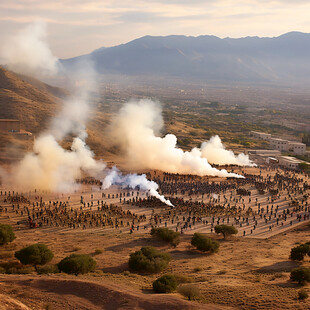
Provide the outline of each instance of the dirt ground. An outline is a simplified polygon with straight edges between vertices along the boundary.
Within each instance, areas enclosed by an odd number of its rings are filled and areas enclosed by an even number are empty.
[[[180,243],[175,249],[150,236],[148,229],[130,234],[128,229],[93,228],[89,229],[72,229],[65,227],[46,227],[30,229],[22,225],[15,225],[18,218],[13,212],[1,212],[0,222],[11,224],[15,227],[16,240],[10,244],[0,247],[0,263],[11,261],[15,261],[14,252],[23,247],[38,242],[46,244],[54,253],[54,257],[50,264],[56,264],[63,258],[73,253],[92,255],[97,263],[96,271],[86,275],[72,276],[63,274],[45,275],[38,275],[32,270],[23,275],[9,274],[0,274],[0,309],[149,309],[281,309],[310,309],[310,300],[298,301],[298,292],[301,287],[289,280],[290,270],[301,265],[310,267],[309,257],[302,264],[289,260],[290,249],[300,243],[310,241],[310,222],[305,221],[289,227],[256,237],[238,235],[225,240],[221,237],[206,231],[201,231],[220,242],[219,252],[211,255],[200,253],[190,245],[192,234],[200,229],[189,231],[182,235]],[[129,272],[128,263],[129,255],[143,246],[154,246],[160,250],[171,253],[172,259],[167,269],[160,274],[146,275]],[[178,293],[170,294],[154,294],[152,290],[152,282],[165,272],[188,276],[199,289],[202,295],[198,301],[188,301]],[[88,187],[70,196],[71,205],[83,195],[87,197],[91,191],[96,195],[101,194]],[[69,199],[64,195],[52,196],[45,192],[45,199]],[[310,295],[310,286],[303,287]],[[146,212],[146,210],[134,210],[138,212]]]

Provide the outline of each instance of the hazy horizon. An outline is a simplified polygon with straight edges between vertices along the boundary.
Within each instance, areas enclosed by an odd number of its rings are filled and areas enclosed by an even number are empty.
[[[270,37],[278,36],[291,31],[310,32],[310,24],[307,13],[310,9],[310,2],[302,0],[292,2],[285,0],[277,0],[273,2],[253,0],[247,1],[239,0],[235,1],[227,0],[214,1],[210,0],[206,1],[198,0],[192,1],[158,0],[129,2],[131,1],[92,1],[70,0],[63,1],[57,0],[51,3],[45,0],[13,0],[9,2],[0,1],[0,35],[3,41],[34,21],[39,19],[48,24],[48,40],[53,54],[59,58],[69,58],[88,53],[103,46],[109,47],[125,43],[137,38],[147,35],[156,36],[179,35],[193,36],[206,35],[214,35],[221,38],[229,37],[236,38],[249,36]]]

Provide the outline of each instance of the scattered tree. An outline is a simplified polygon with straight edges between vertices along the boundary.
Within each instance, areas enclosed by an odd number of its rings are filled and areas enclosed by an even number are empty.
[[[166,242],[170,243],[171,245],[175,247],[179,244],[180,240],[180,233],[178,232],[174,232],[174,231],[167,228],[152,228],[151,233],[151,235],[155,236]]]
[[[171,261],[171,256],[167,253],[162,253],[153,247],[147,246],[148,247],[143,247],[139,250],[135,252],[130,254],[129,263],[129,267],[131,271],[140,272],[153,273],[157,273],[161,271],[169,265],[167,264]]]
[[[72,255],[66,257],[59,262],[58,265],[59,270],[66,273],[71,274],[75,274],[76,276],[79,274],[84,274],[90,272],[94,270],[96,266],[96,262],[90,255],[82,254],[70,254]]]
[[[306,290],[302,289],[298,291],[298,299],[303,300],[307,299],[309,296]]]
[[[0,224],[0,245],[3,245],[11,242],[16,238],[12,227],[11,225],[4,224]]]
[[[153,282],[153,290],[157,293],[171,293],[176,290],[178,283],[178,282],[175,276],[171,274],[167,274],[162,276]]]
[[[44,265],[50,261],[51,261],[54,255],[53,254],[51,250],[44,244],[37,243],[27,247],[15,252],[15,257],[24,265],[31,265],[35,267],[35,268],[37,272],[37,265]]]
[[[217,241],[213,241],[213,240],[199,233],[195,233],[192,238],[191,243],[194,246],[200,251],[213,253],[217,252],[219,247],[219,243]]]
[[[301,285],[305,285],[308,282],[310,282],[310,268],[302,267],[298,267],[300,268],[294,268],[291,272],[290,279],[297,282]]]
[[[298,246],[291,249],[290,258],[290,259],[300,261],[302,261],[306,255],[310,256],[310,245],[306,244],[302,244]]]
[[[227,236],[230,236],[234,234],[237,234],[238,232],[237,228],[233,226],[222,224],[224,225],[216,225],[215,228],[215,232],[218,234],[222,233],[225,240]]]
[[[197,286],[190,284],[187,284],[179,286],[178,291],[180,294],[188,298],[189,301],[194,300],[195,300],[199,299],[200,295],[200,292]]]

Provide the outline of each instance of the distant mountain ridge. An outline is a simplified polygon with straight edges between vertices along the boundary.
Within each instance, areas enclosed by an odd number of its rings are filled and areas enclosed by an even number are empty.
[[[273,82],[278,83],[293,82],[310,82],[310,34],[298,32],[291,32],[280,36],[271,38],[265,37],[246,37],[237,39],[229,38],[222,39],[215,36],[200,36],[196,37],[175,35],[162,37],[158,36],[146,36],[117,46],[106,48],[100,48],[89,54],[69,59],[62,60],[63,65],[68,68],[77,62],[91,59],[99,73],[106,74],[117,74],[133,76],[158,76],[192,78],[210,81],[227,82],[231,81],[250,82]]]

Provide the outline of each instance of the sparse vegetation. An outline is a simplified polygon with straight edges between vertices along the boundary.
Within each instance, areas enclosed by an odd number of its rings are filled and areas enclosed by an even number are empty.
[[[216,225],[214,229],[217,234],[222,234],[225,240],[228,237],[226,236],[230,236],[238,233],[238,231],[236,227],[228,225],[224,225],[225,224],[221,225]]]
[[[177,286],[178,286],[178,282],[175,276],[171,274],[167,274],[162,276],[153,282],[153,290],[157,293],[171,293],[176,290]]]
[[[310,245],[306,244],[302,244],[298,246],[291,249],[290,258],[290,259],[300,261],[302,261],[306,255],[310,256]]]
[[[60,271],[70,274],[74,274],[76,275],[88,273],[94,270],[96,266],[96,261],[89,255],[83,254],[77,255],[79,254],[70,254],[72,255],[66,257],[58,263],[58,267]]]
[[[303,290],[299,290],[298,293],[298,299],[303,300],[307,299],[309,296],[306,290],[302,289]]]
[[[214,253],[218,251],[219,245],[220,244],[216,241],[213,241],[213,240],[199,233],[195,233],[191,241],[191,244],[196,247],[199,251],[206,252]]]
[[[101,249],[96,249],[94,253],[94,255],[98,255],[103,253],[103,250]]]
[[[298,268],[294,268],[291,272],[290,279],[293,281],[297,282],[301,285],[305,285],[308,282],[310,282],[310,268],[304,267],[300,267]]]
[[[4,224],[0,224],[0,245],[3,245],[11,242],[16,238],[12,227],[11,225]]]
[[[200,298],[200,292],[198,287],[192,284],[185,284],[180,286],[179,285],[178,291],[179,293],[187,298],[188,298],[189,301],[194,300],[196,300]]]
[[[151,235],[155,236],[166,242],[170,243],[171,245],[175,247],[179,244],[180,240],[180,233],[174,231],[167,228],[152,228],[151,233]]]
[[[53,256],[54,256],[51,250],[44,244],[37,243],[27,247],[15,252],[15,256],[22,264],[27,265],[33,265],[37,271],[37,265],[43,265],[47,263],[52,260]]]
[[[44,265],[46,266],[39,267],[37,271],[39,275],[40,274],[55,274],[60,272],[57,265]]]
[[[147,246],[148,247],[143,247],[139,250],[135,252],[130,254],[129,265],[131,271],[139,272],[152,273],[157,273],[161,271],[169,265],[167,264],[171,261],[171,256],[167,253],[163,253],[159,251],[153,247]]]

